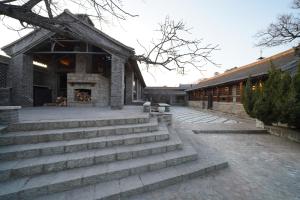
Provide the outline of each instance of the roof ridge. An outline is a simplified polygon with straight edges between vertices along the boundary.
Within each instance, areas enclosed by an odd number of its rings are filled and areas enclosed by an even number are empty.
[[[93,30],[101,34],[108,39],[114,42],[119,45],[123,46],[123,47],[128,49],[132,51],[134,51],[134,48],[130,47],[115,39],[110,36],[102,31],[93,26],[92,26],[86,22],[77,17],[76,14],[74,14],[67,9],[65,9],[64,12],[65,13],[74,18],[78,20],[83,24],[87,26]]]
[[[294,52],[295,51],[294,48],[292,48],[287,50],[276,54],[269,57],[265,58],[262,60],[256,61],[242,66],[238,67],[237,68],[220,74],[216,76],[211,77],[199,82],[198,84],[200,83],[204,83],[204,82],[218,78],[236,72],[250,68],[256,65],[261,64],[272,61],[272,60],[277,59],[281,57]]]

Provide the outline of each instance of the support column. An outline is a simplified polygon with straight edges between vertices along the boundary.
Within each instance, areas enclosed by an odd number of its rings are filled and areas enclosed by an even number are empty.
[[[125,103],[128,104],[132,104],[133,98],[133,86],[134,74],[131,66],[129,64],[126,68],[125,75]]]
[[[244,101],[243,100],[243,93],[244,85],[243,87],[243,82],[242,80],[239,84],[240,90],[240,102]]]
[[[12,101],[13,105],[26,106],[33,106],[33,63],[32,56],[23,54],[18,54],[20,55],[13,56],[10,61],[8,75],[9,79],[9,85],[12,89]]]
[[[237,86],[235,85],[233,85],[232,88],[232,113],[236,113],[237,108],[236,107],[236,97],[237,91],[236,93],[237,89],[236,90]]]
[[[125,59],[122,58],[114,55],[112,55],[111,62],[111,86],[110,101],[111,109],[122,109],[124,104],[124,83]]]
[[[136,100],[140,100],[140,82],[138,78],[136,80],[136,91],[137,89],[136,93],[138,94],[136,94],[137,98]]]

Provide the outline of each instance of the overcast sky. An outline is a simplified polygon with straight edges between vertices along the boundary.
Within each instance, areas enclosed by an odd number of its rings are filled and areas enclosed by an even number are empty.
[[[123,0],[124,9],[131,13],[140,15],[138,17],[130,18],[126,21],[115,21],[102,25],[102,31],[113,37],[123,43],[134,48],[137,54],[142,53],[142,48],[138,45],[137,40],[146,46],[150,40],[154,37],[153,30],[157,29],[158,22],[162,22],[167,15],[176,20],[182,20],[186,23],[188,27],[193,27],[191,37],[199,39],[203,39],[205,43],[219,44],[221,49],[213,54],[212,57],[215,62],[221,64],[221,67],[216,67],[212,65],[207,65],[204,69],[203,75],[193,68],[187,69],[185,75],[178,74],[175,72],[170,72],[160,67],[156,67],[151,69],[147,72],[143,66],[140,66],[147,86],[175,86],[181,83],[193,83],[202,78],[211,76],[216,72],[222,72],[226,69],[247,64],[256,60],[260,55],[260,48],[255,47],[256,38],[254,36],[257,31],[265,28],[269,23],[273,22],[280,13],[290,13],[291,0],[183,0]],[[1,24],[0,27],[0,47],[1,47],[19,38],[18,34],[8,29]],[[267,57],[290,48],[296,44],[291,44],[274,48],[266,48],[262,49],[262,56]],[[78,12],[78,9],[67,7],[74,13]]]

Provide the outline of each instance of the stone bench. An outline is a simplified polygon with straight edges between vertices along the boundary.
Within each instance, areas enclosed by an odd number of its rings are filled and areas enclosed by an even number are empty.
[[[145,102],[143,105],[143,112],[150,112],[151,108],[151,102]]]
[[[21,106],[0,106],[0,124],[8,124],[17,123],[19,120],[19,116],[18,112],[20,108],[21,110]]]
[[[172,107],[168,104],[164,103],[158,103],[159,108],[160,107],[164,107],[165,108],[165,112],[170,112],[170,107]]]

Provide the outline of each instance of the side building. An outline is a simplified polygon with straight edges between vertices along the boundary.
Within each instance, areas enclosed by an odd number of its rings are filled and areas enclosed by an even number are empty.
[[[249,76],[251,76],[252,80],[254,84],[259,84],[266,80],[268,75],[268,72],[272,64],[277,68],[279,68],[283,71],[287,71],[292,75],[296,73],[299,62],[299,47],[296,47],[272,56],[267,58],[260,59],[257,61],[241,67],[231,69],[223,73],[208,79],[202,81],[192,88],[186,90],[188,98],[188,106],[195,107],[203,109],[210,109],[223,112],[235,114],[242,116],[247,116],[242,104],[242,97],[243,89]]]
[[[150,101],[153,103],[166,103],[171,105],[175,105],[182,106],[187,105],[187,98],[185,90],[189,89],[193,87],[193,84],[181,84],[177,87],[165,87],[167,86],[161,87],[146,87],[144,90],[144,98],[146,101]]]

